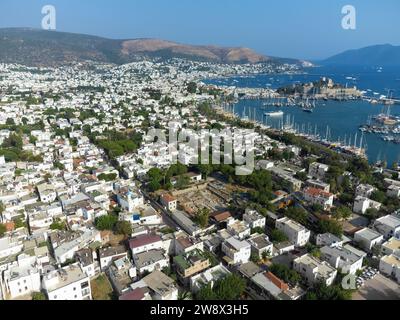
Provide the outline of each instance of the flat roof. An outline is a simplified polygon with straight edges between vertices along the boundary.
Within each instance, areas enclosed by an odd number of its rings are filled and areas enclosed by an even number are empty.
[[[380,237],[384,237],[381,234],[369,228],[365,228],[361,230],[355,233],[355,234],[364,238],[368,240],[374,240]]]
[[[71,265],[62,269],[56,270],[45,276],[46,287],[49,292],[54,291],[71,284],[88,278],[87,276],[79,266],[75,265]],[[57,277],[57,281],[53,283],[52,278]],[[50,281],[50,284],[47,283]]]
[[[392,215],[388,215],[383,217],[382,217],[376,220],[376,223],[381,223],[386,225],[393,229],[398,228],[400,227],[400,219]]]

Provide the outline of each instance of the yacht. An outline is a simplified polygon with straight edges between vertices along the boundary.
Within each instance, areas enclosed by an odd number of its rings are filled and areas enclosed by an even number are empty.
[[[275,112],[271,112],[265,113],[265,116],[272,117],[280,117],[284,115],[284,112],[282,111],[277,111]]]

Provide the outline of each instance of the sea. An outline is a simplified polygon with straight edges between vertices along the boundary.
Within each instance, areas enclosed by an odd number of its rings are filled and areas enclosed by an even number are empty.
[[[267,101],[241,99],[234,107],[234,112],[242,117],[249,117],[275,128],[279,128],[284,124],[293,124],[303,132],[315,134],[315,130],[321,137],[325,138],[327,134],[331,141],[338,141],[353,145],[366,147],[369,162],[386,161],[389,165],[400,162],[400,144],[382,140],[383,134],[366,133],[363,137],[359,127],[368,123],[370,117],[388,112],[388,107],[381,104],[372,104],[367,101],[358,100],[340,101],[319,101],[313,113],[304,112],[300,107],[276,107],[263,105]],[[351,87],[356,86],[360,91],[365,91],[364,95],[371,98],[378,99],[382,96],[391,96],[400,100],[400,67],[393,68],[379,67],[350,67],[325,66],[305,69],[304,73],[292,75],[286,74],[271,74],[227,77],[223,78],[202,80],[204,83],[225,86],[234,86],[240,88],[269,88],[274,89],[296,83],[303,83],[316,81],[323,77],[331,78],[334,82]],[[264,117],[265,113],[279,110],[284,112],[283,117]],[[392,105],[389,111],[392,116],[400,116],[400,105]]]

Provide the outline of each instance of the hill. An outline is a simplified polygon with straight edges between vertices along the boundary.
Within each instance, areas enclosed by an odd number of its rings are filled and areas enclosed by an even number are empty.
[[[115,40],[95,36],[24,28],[13,28],[9,29],[0,29],[0,62],[7,63],[16,63],[33,66],[50,66],[74,62],[79,62],[87,60],[110,63],[121,64],[132,62],[145,57],[158,57],[166,59],[176,57],[204,61],[233,64],[270,62],[283,63],[295,63],[302,64],[303,62],[298,60],[275,58],[262,55],[248,48],[230,48],[214,46],[194,46],[156,39],[137,39]]]
[[[322,61],[322,64],[327,65],[352,65],[375,66],[400,66],[400,46],[395,46],[388,44],[383,45],[376,45],[354,50],[349,50],[334,56]]]

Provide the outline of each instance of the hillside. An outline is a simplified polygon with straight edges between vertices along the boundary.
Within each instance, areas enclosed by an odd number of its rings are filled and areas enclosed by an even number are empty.
[[[177,57],[195,60],[234,64],[270,62],[283,63],[288,62],[301,64],[301,61],[268,57],[257,53],[248,48],[228,48],[213,46],[197,46],[181,44],[169,41],[154,39],[113,40],[94,36],[23,28],[16,28],[12,29],[0,29],[0,62],[7,63],[16,63],[33,66],[50,66],[72,62],[79,62],[87,60],[119,64],[128,63],[142,58],[146,56],[151,57],[170,58]]]
[[[355,50],[349,50],[329,58],[323,61],[322,64],[327,65],[355,65],[378,66],[400,66],[400,46],[395,46],[388,44],[382,45],[371,46]]]

